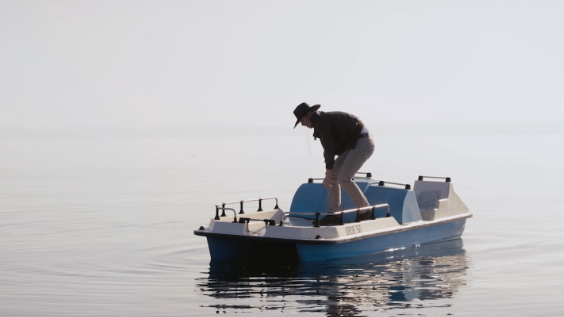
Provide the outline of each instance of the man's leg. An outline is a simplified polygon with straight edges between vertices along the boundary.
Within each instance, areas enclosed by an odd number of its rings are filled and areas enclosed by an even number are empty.
[[[365,207],[369,206],[367,199],[357,185],[352,180],[355,174],[370,157],[373,154],[375,146],[372,137],[365,137],[358,140],[355,149],[348,151],[348,154],[341,166],[337,179],[338,182],[351,198],[357,208]]]
[[[331,176],[331,187],[328,188],[328,212],[332,213],[336,212],[341,211],[341,188],[338,181],[338,177],[344,162],[346,158],[349,151],[347,150],[342,154],[338,156],[334,163]]]

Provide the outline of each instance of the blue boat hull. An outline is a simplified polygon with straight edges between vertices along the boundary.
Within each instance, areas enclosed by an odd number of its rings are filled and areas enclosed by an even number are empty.
[[[212,260],[231,259],[241,257],[256,260],[264,260],[298,262],[310,262],[340,259],[359,256],[400,248],[454,239],[460,237],[464,231],[466,218],[459,220],[397,232],[338,243],[301,243],[297,241],[282,241],[265,240],[260,238],[250,239],[238,239],[232,236],[207,236],[210,253]]]
[[[466,219],[415,229],[353,241],[347,243],[318,245],[308,244],[296,244],[299,258],[301,262],[323,261],[353,257],[394,249],[454,239],[460,237],[464,231]]]

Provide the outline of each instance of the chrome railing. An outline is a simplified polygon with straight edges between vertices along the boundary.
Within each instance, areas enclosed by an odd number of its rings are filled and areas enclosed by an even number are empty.
[[[315,181],[322,181],[326,178],[308,178],[308,183],[313,183]],[[358,174],[366,174],[365,178],[372,178],[372,173],[370,172],[356,172],[355,175]]]
[[[278,204],[278,199],[275,197],[269,197],[265,198],[262,198],[246,200],[237,201],[229,202],[224,202],[220,204],[215,205],[216,209],[216,215],[214,219],[215,220],[220,220],[220,217],[226,217],[225,211],[225,207],[226,205],[239,203],[240,205],[240,209],[239,214],[244,214],[244,211],[243,206],[245,202],[251,202],[258,201],[258,210],[256,211],[263,211],[262,206],[262,201],[265,200],[270,200],[274,199],[276,202],[274,209],[279,209]],[[221,216],[219,214],[219,209],[222,209],[222,213]],[[231,209],[233,208],[228,208]]]
[[[375,184],[377,183],[379,187],[380,186],[393,185],[404,186],[404,188],[408,190],[411,189],[411,185],[409,184],[399,183],[395,182],[383,181],[379,181],[379,182],[375,182],[370,184]]]
[[[314,223],[314,227],[319,227],[319,216],[323,215],[326,216],[332,215],[335,216],[339,216],[339,224],[342,225],[343,223],[343,218],[344,214],[350,213],[352,212],[356,212],[356,217],[355,222],[359,222],[363,220],[360,219],[360,211],[370,210],[370,220],[375,219],[374,212],[375,208],[387,207],[387,212],[385,217],[389,217],[391,216],[390,212],[390,208],[389,204],[379,204],[375,205],[366,207],[349,209],[333,213],[322,213],[318,212],[314,213],[308,212],[284,212],[282,217],[291,217],[294,215],[315,215]]]
[[[216,218],[215,216],[214,220],[220,220],[218,213],[219,209],[222,209],[223,211],[223,215],[221,216],[225,216],[225,210],[229,210],[233,211],[234,215],[234,218],[233,223],[237,223],[237,213],[235,209],[231,208],[227,208],[223,206],[224,207],[218,207],[216,204]]]
[[[424,179],[424,178],[441,179],[445,179],[445,182],[451,182],[451,178],[449,177],[444,177],[428,176],[419,176],[418,179],[419,181],[423,181]]]

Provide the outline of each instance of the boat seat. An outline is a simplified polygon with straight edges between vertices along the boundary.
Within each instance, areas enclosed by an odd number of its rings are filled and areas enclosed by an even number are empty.
[[[321,183],[303,183],[298,189],[294,195],[290,208],[290,214],[293,212],[305,212],[312,213],[312,216],[300,215],[300,216],[312,219],[316,219],[314,213],[328,213],[327,201],[328,203],[327,190]],[[356,208],[352,200],[344,190],[341,190],[341,209],[344,210]],[[355,179],[355,182],[364,193],[373,180],[360,178],[361,179]],[[344,215],[343,220],[344,223],[351,223],[356,221],[356,214],[353,212]]]
[[[294,195],[290,208],[290,212],[304,212],[317,213],[315,212],[323,213],[327,212],[327,191],[325,187],[320,183],[303,183],[298,189]]]
[[[422,220],[421,215],[414,192],[406,189],[381,186],[373,184],[366,190],[365,195],[371,205],[382,204],[389,204],[390,208],[390,214],[396,219],[399,224],[403,224]],[[379,208],[375,210],[375,214],[376,218],[386,216],[387,208]]]
[[[312,219],[307,219],[295,217],[289,217],[285,219],[284,224],[285,225],[297,226],[310,227],[312,226]]]
[[[414,190],[420,210],[422,211],[436,208],[436,202],[440,199],[448,199],[450,192],[450,183],[445,182],[427,181],[415,181],[414,186]]]

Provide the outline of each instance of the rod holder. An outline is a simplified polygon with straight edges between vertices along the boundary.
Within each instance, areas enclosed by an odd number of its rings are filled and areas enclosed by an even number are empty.
[[[244,201],[240,201],[240,210],[239,214],[244,214],[243,205]]]

